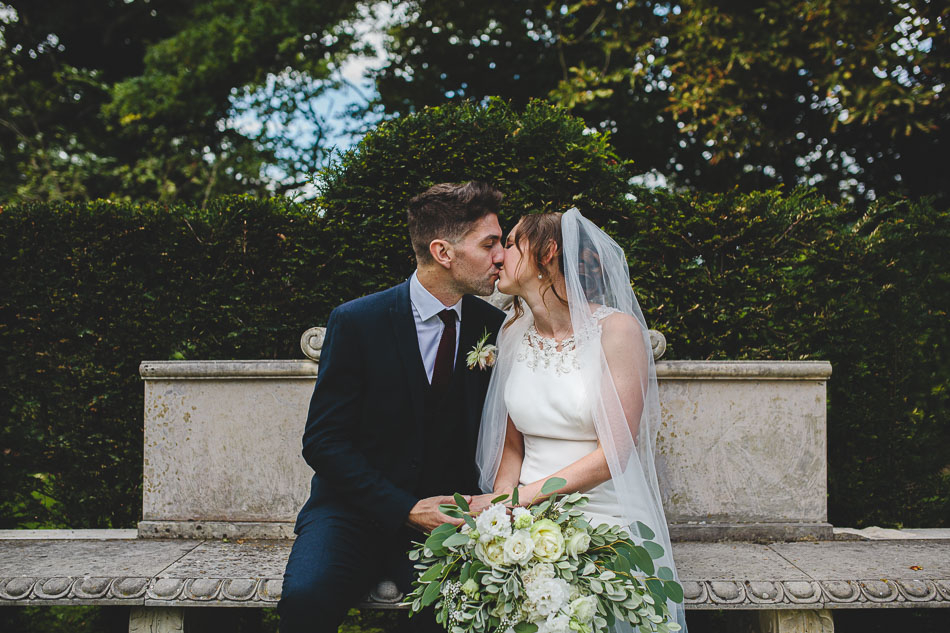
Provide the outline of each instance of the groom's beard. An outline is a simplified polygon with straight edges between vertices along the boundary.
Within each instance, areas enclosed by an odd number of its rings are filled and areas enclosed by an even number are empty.
[[[460,267],[455,278],[455,289],[461,294],[469,294],[481,296],[485,296],[490,295],[494,292],[497,279],[497,268],[493,270],[495,274],[484,275],[483,269],[478,272],[471,270],[466,266],[467,262],[464,259],[459,261]]]
[[[466,294],[471,294],[479,296],[489,296],[495,292],[496,278],[489,278],[487,281],[481,284],[477,288],[473,288]]]

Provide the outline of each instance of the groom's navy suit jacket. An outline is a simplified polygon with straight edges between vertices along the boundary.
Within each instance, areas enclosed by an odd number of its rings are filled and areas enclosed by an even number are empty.
[[[303,440],[303,457],[314,470],[310,497],[298,515],[296,532],[326,504],[349,506],[375,527],[394,534],[404,523],[412,507],[422,496],[460,492],[477,493],[477,471],[474,460],[480,416],[491,371],[467,368],[464,358],[487,329],[493,343],[505,314],[475,296],[464,296],[455,371],[450,386],[436,402],[432,396],[419,348],[407,281],[387,290],[343,304],[330,313],[318,373]],[[446,438],[452,445],[441,445],[432,438]],[[450,485],[467,487],[461,490],[445,489]]]

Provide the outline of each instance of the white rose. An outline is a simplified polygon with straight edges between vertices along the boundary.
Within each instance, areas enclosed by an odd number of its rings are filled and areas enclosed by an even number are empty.
[[[537,558],[544,562],[555,562],[560,558],[564,551],[564,539],[559,526],[549,519],[542,519],[534,523],[531,528],[531,535],[535,545],[534,549],[534,553]]]
[[[506,539],[504,546],[504,559],[506,564],[517,564],[522,565],[529,561],[532,555],[534,548],[534,542],[531,537],[530,532],[526,530],[517,530],[511,536]]]
[[[525,586],[538,582],[541,580],[555,577],[555,573],[553,565],[546,563],[539,563],[522,573],[522,580]]]
[[[502,567],[505,563],[504,539],[493,539],[487,542],[479,541],[476,545],[474,550],[477,557],[486,564],[492,567]]]
[[[590,535],[585,531],[579,530],[567,538],[565,547],[568,554],[575,558],[579,555],[587,551],[591,543]]]
[[[596,611],[596,605],[594,596],[585,596],[574,600],[570,605],[571,616],[581,623],[587,623],[591,621]]]

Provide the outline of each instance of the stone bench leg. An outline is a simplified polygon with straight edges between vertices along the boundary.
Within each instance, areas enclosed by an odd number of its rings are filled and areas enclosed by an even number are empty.
[[[834,628],[831,610],[765,610],[759,612],[759,628],[758,633],[834,633]]]
[[[182,633],[184,629],[184,609],[179,607],[133,607],[130,614],[129,625],[129,633]]]

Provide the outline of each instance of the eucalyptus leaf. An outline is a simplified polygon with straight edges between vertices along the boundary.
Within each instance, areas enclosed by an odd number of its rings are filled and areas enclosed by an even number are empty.
[[[511,496],[511,501],[512,505],[520,505],[519,488],[515,487],[512,491]]]
[[[430,582],[423,593],[421,600],[421,605],[424,607],[428,606],[434,602],[440,595],[441,584],[438,582]]]
[[[423,582],[428,582],[434,580],[440,576],[445,566],[441,563],[436,563],[420,576],[419,580]]]
[[[656,559],[660,558],[664,555],[664,551],[663,547],[656,543],[651,541],[644,541],[642,545],[644,549],[648,552],[651,558]]]
[[[541,495],[549,495],[564,487],[568,483],[565,479],[558,477],[553,477],[544,482],[541,489]]]
[[[651,578],[646,580],[645,584],[652,594],[658,598],[661,602],[665,600],[667,596],[663,582],[655,578]]]
[[[654,575],[655,567],[652,559],[647,551],[643,547],[635,546],[631,550],[633,561],[639,569],[648,575]]]
[[[508,499],[509,495],[507,494],[503,494],[492,499],[491,502],[493,504],[500,503]]]
[[[663,584],[667,597],[674,602],[678,603],[682,603],[684,599],[684,595],[682,587],[679,583],[670,580],[663,583]]]
[[[656,574],[660,579],[665,580],[673,580],[674,577],[671,569],[667,567],[661,567],[656,570]]]
[[[618,553],[614,559],[615,565],[615,571],[619,573],[628,573],[631,569],[631,563],[623,553]]]
[[[469,512],[470,510],[469,504],[466,501],[462,495],[458,493],[454,493],[453,497],[454,497],[455,501],[459,508],[460,508],[465,512]]]
[[[535,624],[527,622],[520,622],[514,625],[513,629],[515,633],[536,633],[538,630],[538,626]]]
[[[651,539],[655,538],[655,533],[650,527],[643,523],[639,521],[636,522],[640,536],[644,539]]]
[[[471,539],[468,534],[460,533],[456,533],[447,537],[443,542],[443,547],[459,547],[457,546],[468,544]]]

